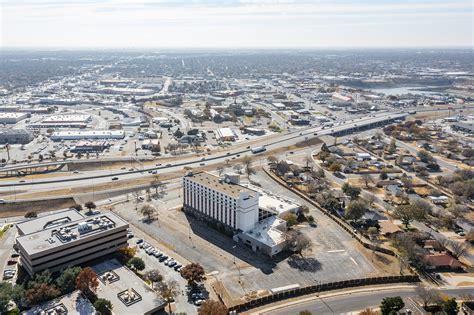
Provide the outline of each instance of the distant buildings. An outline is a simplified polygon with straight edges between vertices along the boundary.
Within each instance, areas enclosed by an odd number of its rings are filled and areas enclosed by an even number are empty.
[[[105,150],[109,146],[108,142],[104,141],[79,141],[77,144],[70,149],[70,152],[75,153],[86,153],[101,152]]]
[[[27,113],[11,112],[0,112],[0,124],[14,124],[24,119],[28,118],[28,114]]]
[[[32,141],[34,137],[33,138],[33,134],[29,131],[22,129],[12,129],[0,128],[0,144],[26,144]]]
[[[235,141],[237,137],[236,136],[232,129],[228,128],[219,128],[215,131],[216,139],[219,141]]]
[[[21,264],[30,275],[46,269],[52,272],[58,271],[69,266],[73,266],[114,252],[127,245],[127,232],[128,224],[113,213],[103,213],[87,217],[74,210],[68,210],[16,224],[19,235],[15,241],[19,251]]]
[[[463,132],[471,134],[474,134],[474,124],[470,123],[456,122],[451,125],[451,128],[454,130]]]
[[[88,140],[97,139],[123,139],[125,136],[125,132],[122,130],[93,130],[89,131],[61,131],[53,132],[50,138],[54,141],[69,140],[79,140],[84,139]]]

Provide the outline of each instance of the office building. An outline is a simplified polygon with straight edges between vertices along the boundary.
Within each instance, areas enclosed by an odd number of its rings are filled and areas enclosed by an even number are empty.
[[[66,210],[17,224],[19,235],[16,240],[16,245],[20,254],[20,262],[27,272],[31,275],[46,269],[54,273],[69,266],[74,266],[111,253],[127,245],[127,232],[128,224],[116,215],[109,212],[97,214],[90,216],[85,216],[75,210]]]
[[[259,209],[258,202],[258,193],[250,189],[239,184],[239,175],[226,175],[221,178],[205,172],[193,173],[189,172],[183,179],[183,194],[184,198],[183,207],[184,211],[193,213],[198,217],[211,221],[218,222],[233,231],[247,231],[253,229],[258,220]]]
[[[99,296],[112,302],[114,314],[160,314],[166,304],[164,300],[156,291],[151,289],[148,285],[133,272],[121,264],[114,258],[92,266],[100,279],[98,288]]]
[[[96,311],[92,303],[78,290],[73,291],[73,292],[35,306],[28,310],[21,313],[23,315],[63,315],[61,314],[73,315],[96,314]]]

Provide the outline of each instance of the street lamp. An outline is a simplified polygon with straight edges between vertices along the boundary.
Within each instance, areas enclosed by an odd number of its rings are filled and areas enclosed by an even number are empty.
[[[241,283],[241,274],[240,267],[237,265],[236,260],[236,254],[235,256],[237,245],[232,246],[233,250],[234,248],[233,262],[235,266],[238,271],[239,275],[239,281],[237,282]]]

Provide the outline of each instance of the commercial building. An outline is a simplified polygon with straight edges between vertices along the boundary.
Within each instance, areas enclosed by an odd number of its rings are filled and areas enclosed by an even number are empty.
[[[32,141],[34,137],[32,133],[26,130],[22,129],[14,129],[0,128],[0,144],[26,144]]]
[[[202,172],[194,174],[190,172],[183,180],[183,210],[194,215],[198,218],[210,222],[222,224],[229,231],[234,233],[233,239],[257,252],[261,252],[271,257],[282,251],[286,246],[287,241],[286,232],[286,221],[278,217],[290,212],[296,212],[300,209],[299,205],[291,201],[280,198],[252,185],[244,186],[239,184],[239,175],[231,175],[227,174],[222,177],[218,177],[208,173]]]
[[[73,315],[96,314],[96,310],[90,301],[78,290],[71,293],[46,302],[36,306],[28,310],[21,313],[23,315],[38,315],[46,314],[50,315],[54,314],[60,315],[62,314]]]
[[[234,240],[238,242],[242,242],[244,245],[249,247],[256,252],[261,252],[271,257],[277,254],[285,249],[287,242],[287,238],[286,233],[287,229],[287,225],[286,221],[276,216],[272,216],[257,223],[253,229],[245,232],[240,233],[234,236]]]
[[[128,224],[113,213],[107,212],[86,217],[75,210],[67,210],[17,224],[19,235],[16,240],[16,245],[20,254],[20,262],[27,272],[31,275],[46,269],[53,273],[69,266],[73,266],[114,252],[127,245],[127,232]]]
[[[206,172],[193,173],[189,172],[183,179],[183,210],[192,213],[198,217],[210,221],[219,222],[232,231],[247,231],[253,229],[258,220],[259,209],[258,202],[259,197],[257,192],[250,189],[239,184],[239,175],[226,175],[221,178]]]
[[[452,124],[451,127],[454,130],[459,131],[471,134],[474,134],[474,124],[472,123],[468,123],[458,122]]]
[[[28,117],[28,114],[26,113],[14,112],[0,112],[0,124],[14,124]]]
[[[75,146],[70,149],[70,151],[75,153],[78,152],[85,152],[83,153],[90,152],[100,152],[104,151],[108,146],[109,148],[109,143],[105,141],[79,141]]]
[[[48,123],[86,123],[90,121],[91,119],[91,115],[79,115],[73,114],[75,115],[52,115],[44,119],[43,120],[42,122],[47,124]]]
[[[219,141],[235,141],[237,137],[236,136],[232,129],[228,128],[219,128],[215,131],[216,139]]]
[[[153,290],[141,279],[133,272],[119,263],[115,258],[92,266],[99,278],[99,286],[98,288],[99,296],[112,302],[114,314],[158,314],[166,305],[164,299]]]
[[[55,141],[66,140],[97,139],[123,139],[125,136],[125,132],[122,130],[92,130],[90,131],[61,131],[53,132],[50,138]]]

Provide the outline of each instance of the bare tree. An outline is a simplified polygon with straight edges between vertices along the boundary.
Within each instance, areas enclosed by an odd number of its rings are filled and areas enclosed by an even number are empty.
[[[156,213],[157,212],[156,208],[153,205],[149,204],[145,204],[147,205],[142,206],[140,210],[140,213],[145,216],[146,216],[148,221],[151,221],[153,217]]]
[[[439,299],[439,295],[436,290],[435,292],[433,289],[428,288],[423,285],[419,284],[416,288],[416,293],[419,299],[423,304],[423,307],[426,308],[429,304],[436,303]]]
[[[287,234],[287,247],[291,250],[303,257],[303,253],[306,251],[311,251],[312,249],[313,243],[311,239],[307,236],[306,235],[296,231],[292,231]]]
[[[250,175],[255,174],[255,171],[251,165],[252,163],[252,158],[246,155],[243,159],[242,162],[248,180],[250,177]]]
[[[461,258],[463,256],[467,253],[467,247],[463,244],[459,242],[453,241],[449,241],[447,245],[447,246],[451,253],[453,257],[454,257],[457,259]]]
[[[216,169],[220,177],[223,173],[224,171],[224,168],[221,166],[218,166],[220,167],[216,167],[218,168]]]
[[[372,176],[369,174],[362,174],[361,177],[361,181],[365,184],[365,188],[369,188],[369,184],[373,182]]]
[[[233,169],[239,174],[241,174],[243,166],[241,164],[237,164],[233,166]]]
[[[173,280],[172,280],[165,282],[161,283],[161,284],[158,289],[162,298],[165,300],[168,305],[169,309],[169,314],[171,314],[172,313],[171,308],[171,303],[174,299],[179,293],[179,288],[177,282]]]

